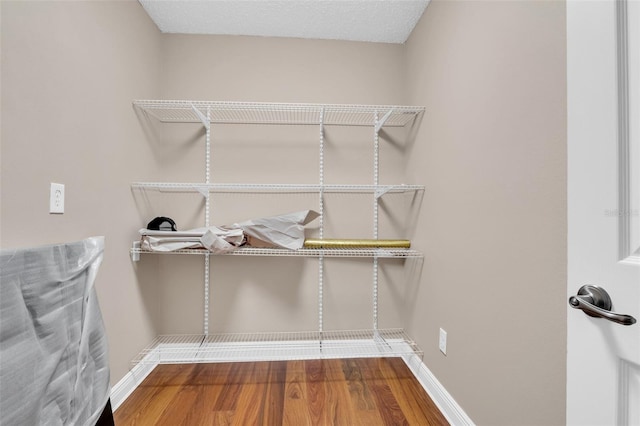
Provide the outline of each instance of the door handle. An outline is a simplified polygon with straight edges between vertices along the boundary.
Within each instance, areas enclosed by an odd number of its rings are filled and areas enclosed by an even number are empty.
[[[576,309],[581,309],[587,315],[594,317],[602,318],[624,325],[632,325],[636,323],[636,320],[633,316],[611,312],[612,303],[609,294],[601,287],[593,285],[583,285],[579,290],[577,295],[569,297],[569,302],[570,306]]]

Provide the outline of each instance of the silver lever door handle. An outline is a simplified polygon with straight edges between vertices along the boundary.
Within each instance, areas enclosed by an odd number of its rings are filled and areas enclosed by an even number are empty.
[[[632,325],[636,323],[636,319],[632,316],[628,315],[615,313],[610,311],[612,305],[610,296],[603,288],[593,285],[584,285],[579,290],[577,295],[569,297],[569,302],[570,306],[576,309],[581,309],[586,314],[593,317],[599,317],[624,325]]]

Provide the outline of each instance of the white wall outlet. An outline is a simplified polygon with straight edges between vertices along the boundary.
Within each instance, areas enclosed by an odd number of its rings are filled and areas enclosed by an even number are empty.
[[[54,214],[63,214],[64,212],[65,192],[65,188],[64,184],[55,183],[51,183],[50,190],[50,204],[49,213]]]
[[[447,332],[441,328],[440,327],[439,336],[439,348],[441,352],[445,355],[446,355],[447,337]]]

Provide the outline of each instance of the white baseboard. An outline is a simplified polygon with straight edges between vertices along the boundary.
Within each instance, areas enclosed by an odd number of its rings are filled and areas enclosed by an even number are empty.
[[[452,426],[473,426],[474,422],[471,419],[457,403],[417,355],[411,355],[402,357],[422,386]]]
[[[121,380],[112,387],[110,397],[111,399],[112,409],[115,413],[117,409],[150,373],[154,369],[157,364],[149,363],[139,363],[134,366]]]

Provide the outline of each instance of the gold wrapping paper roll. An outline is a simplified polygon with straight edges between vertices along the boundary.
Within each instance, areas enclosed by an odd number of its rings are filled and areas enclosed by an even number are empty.
[[[410,240],[370,239],[305,239],[304,244],[305,248],[343,249],[348,248],[354,249],[361,248],[410,248]]]

